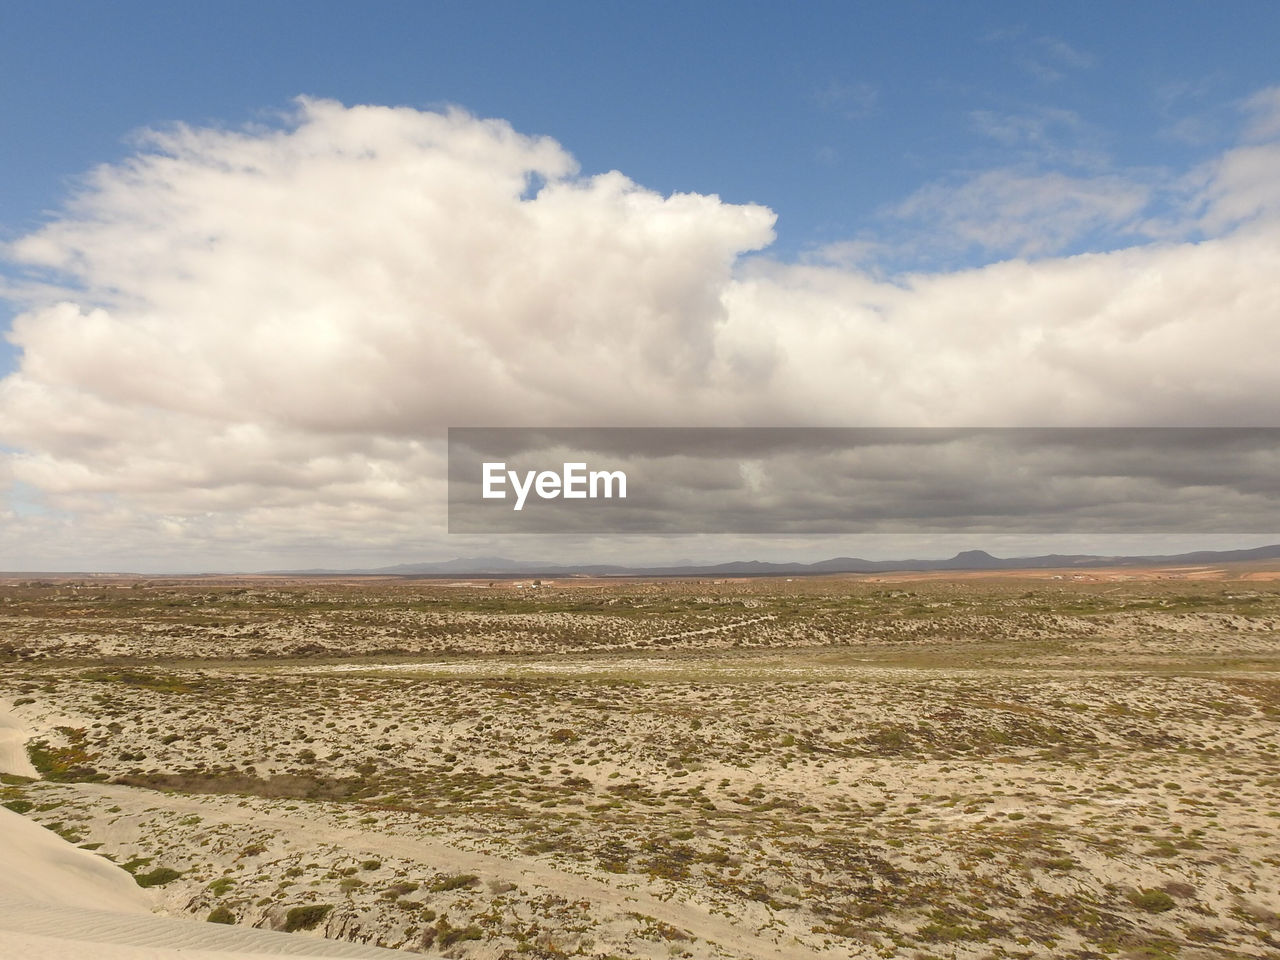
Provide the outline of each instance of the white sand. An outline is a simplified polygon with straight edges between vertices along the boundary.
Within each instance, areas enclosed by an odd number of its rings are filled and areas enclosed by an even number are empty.
[[[0,773],[14,774],[36,778],[37,772],[31,763],[25,748],[25,743],[30,734],[11,713],[11,703],[0,699]]]
[[[62,907],[86,907],[135,914],[150,914],[153,902],[128,873],[103,858],[76,847],[50,831],[5,808],[0,808],[0,905],[23,902]]]
[[[153,895],[137,886],[132,876],[102,857],[77,847],[22,816],[0,806],[0,956],[33,960],[179,960],[221,960],[275,956],[370,958],[405,956],[395,951],[243,927],[203,923],[190,919],[155,916]],[[0,705],[0,772],[34,775],[24,750],[25,733],[9,712]]]
[[[203,923],[195,920],[84,909],[10,903],[0,899],[0,956],[29,959],[80,960],[91,957],[112,960],[224,960],[231,958],[290,957],[317,958],[404,958],[404,953],[350,943],[324,940],[304,935],[290,935],[244,927]]]

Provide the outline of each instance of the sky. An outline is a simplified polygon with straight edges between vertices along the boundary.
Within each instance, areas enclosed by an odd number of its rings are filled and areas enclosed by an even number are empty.
[[[1274,4],[778,3],[10,4],[0,13],[0,569],[196,570],[387,564],[488,552],[556,559],[811,559],[983,546],[1033,551],[1045,543],[1016,538],[973,544],[816,538],[652,540],[449,536],[444,528],[444,428],[463,425],[972,426],[1280,426],[1273,358],[1280,343],[1280,78],[1274,55],[1280,12]]]

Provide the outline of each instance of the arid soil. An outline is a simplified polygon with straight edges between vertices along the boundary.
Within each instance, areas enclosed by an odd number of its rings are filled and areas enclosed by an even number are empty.
[[[11,580],[0,587],[0,750],[25,751],[39,779],[9,774],[0,788],[6,806],[128,869],[172,913],[452,957],[1280,958],[1280,582],[1268,568],[1185,568],[782,580],[438,583],[427,581]]]

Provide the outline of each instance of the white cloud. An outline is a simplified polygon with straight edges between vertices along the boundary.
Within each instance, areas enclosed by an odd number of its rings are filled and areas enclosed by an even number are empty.
[[[1280,137],[1280,86],[1264,88],[1245,100],[1243,107],[1250,120],[1245,131],[1246,138],[1253,141],[1265,141]]]
[[[749,255],[772,241],[772,212],[707,196],[654,194],[617,173],[583,178],[559,144],[465,115],[305,101],[283,127],[242,131],[187,129],[156,135],[130,163],[96,170],[67,212],[9,252],[64,285],[59,296],[40,289],[12,329],[23,366],[0,384],[0,443],[10,445],[0,478],[42,497],[42,508],[12,514],[0,530],[0,567],[95,563],[95,558],[148,557],[156,564],[268,566],[335,555],[414,558],[430,544],[443,553],[442,427],[511,424],[1052,424],[1280,422],[1272,359],[1280,349],[1280,285],[1274,145],[1257,142],[1228,153],[1204,177],[1204,222],[1211,239],[886,280],[851,265],[782,264]],[[949,193],[925,189],[903,209],[962,242],[1029,255],[1045,253],[1094,228],[1122,230],[1137,222],[1148,195],[1129,179],[990,172]]]
[[[1029,36],[1025,28],[1017,27],[991,31],[985,38],[986,42],[1002,44],[1010,49],[1013,62],[1026,73],[1043,83],[1056,83],[1065,79],[1069,72],[1092,69],[1096,64],[1096,59],[1092,54],[1077,48],[1060,38],[1051,35]]]
[[[1074,176],[1062,173],[1004,169],[986,171],[957,185],[931,184],[921,189],[891,211],[896,218],[914,223],[913,235],[925,238],[923,246],[947,252],[963,252],[976,248],[988,254],[1034,256],[1057,252],[1095,231],[1134,233],[1141,213],[1150,201],[1150,187],[1118,175]]]
[[[1244,145],[1229,151],[1208,166],[1206,187],[1200,197],[1204,212],[1200,222],[1201,228],[1212,235],[1244,224],[1259,223],[1267,230],[1280,210],[1280,143]]]
[[[1104,146],[1106,136],[1073,110],[1041,105],[1017,111],[974,110],[968,116],[972,129],[999,144],[1004,156],[1014,156],[1024,163],[1048,164],[1060,167],[1073,167],[1097,173],[1105,171],[1111,164]]]
[[[1213,235],[1242,225],[1261,224],[1264,229],[1280,214],[1280,132],[1280,87],[1271,87],[1260,91],[1246,100],[1242,106],[1247,119],[1243,144],[1226,152],[1193,174],[1202,185],[1197,197],[1201,211],[1200,228]]]

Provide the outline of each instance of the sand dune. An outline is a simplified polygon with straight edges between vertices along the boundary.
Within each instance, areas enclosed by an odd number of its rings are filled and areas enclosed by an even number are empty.
[[[22,776],[37,777],[37,772],[31,763],[25,749],[25,742],[28,738],[29,734],[11,714],[8,701],[0,700],[0,773],[16,774]]]
[[[155,897],[138,886],[132,876],[106,859],[74,846],[52,832],[0,806],[0,956],[38,960],[83,960],[86,956],[108,960],[221,960],[272,956],[369,958],[403,956],[398,952],[342,942],[153,915]],[[34,775],[23,747],[25,734],[7,711],[0,707],[0,772]]]
[[[0,955],[35,960],[83,960],[86,956],[108,960],[228,960],[233,957],[248,960],[259,957],[352,958],[404,957],[403,953],[360,945],[242,927],[204,924],[194,920],[0,900]]]
[[[150,914],[153,906],[151,899],[129,874],[103,858],[74,846],[50,831],[7,809],[0,808],[0,910],[6,917],[14,911],[11,905],[32,903],[50,907],[71,908],[90,906],[123,914]]]

